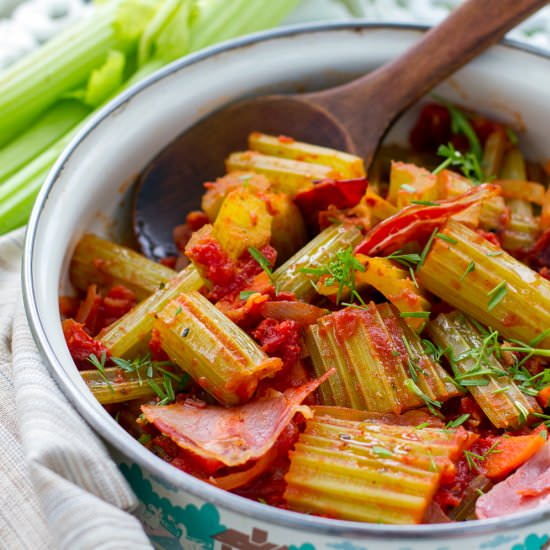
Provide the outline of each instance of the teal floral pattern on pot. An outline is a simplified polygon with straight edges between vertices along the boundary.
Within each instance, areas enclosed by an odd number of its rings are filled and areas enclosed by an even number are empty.
[[[548,547],[548,543],[550,538],[547,534],[541,536],[534,534],[529,534],[525,539],[523,544],[516,544],[512,546],[511,550],[541,550]]]
[[[142,505],[145,509],[142,514],[146,523],[146,529],[151,540],[162,548],[172,549],[184,548],[179,542],[182,538],[194,543],[196,548],[207,549],[214,548],[214,536],[228,529],[220,523],[219,510],[213,504],[207,503],[199,507],[189,504],[183,508],[173,504],[166,498],[160,497],[153,489],[151,482],[143,476],[141,468],[135,464],[131,465],[121,464],[120,469],[134,490]],[[191,546],[186,544],[185,549]]]
[[[145,474],[137,464],[120,463],[119,467],[140,500],[140,507],[136,513],[143,522],[147,533],[156,548],[168,550],[256,550],[266,548],[273,550],[374,550],[394,548],[400,550],[424,550],[425,546],[411,545],[399,545],[397,541],[383,543],[373,541],[363,544],[358,541],[335,539],[329,540],[305,533],[306,541],[296,540],[297,531],[294,535],[274,525],[258,522],[250,518],[218,509],[213,503],[203,503],[187,495],[183,500],[182,493],[176,487],[152,474]],[[500,533],[489,538],[480,537],[464,547],[484,550],[541,550],[550,549],[550,535],[525,532]],[[447,550],[458,548],[455,544],[446,545],[447,540],[434,541],[432,549]],[[180,501],[181,506],[173,503]]]

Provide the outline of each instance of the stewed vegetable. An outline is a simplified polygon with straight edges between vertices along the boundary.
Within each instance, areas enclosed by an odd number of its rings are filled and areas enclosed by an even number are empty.
[[[547,428],[550,423],[550,194],[543,169],[525,160],[512,129],[451,105],[426,105],[411,135],[412,148],[421,152],[426,166],[413,165],[405,155],[388,162],[383,150],[373,164],[369,183],[360,157],[284,137],[252,133],[248,151],[233,152],[226,161],[228,174],[206,185],[201,211],[191,212],[173,234],[181,254],[157,264],[124,247],[91,235],[82,237],[70,263],[70,278],[81,296],[61,298],[64,335],[76,364],[93,394],[142,444],[172,465],[211,484],[272,505],[340,519],[403,524],[488,518],[543,504],[549,490]],[[513,506],[502,506],[511,490]]]

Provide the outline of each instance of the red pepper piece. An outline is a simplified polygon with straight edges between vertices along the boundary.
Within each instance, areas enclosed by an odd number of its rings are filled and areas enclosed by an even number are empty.
[[[405,208],[398,213],[386,219],[377,225],[368,233],[363,241],[356,247],[355,252],[367,255],[379,255],[383,253],[390,253],[400,248],[409,241],[418,241],[422,240],[431,234],[435,228],[443,224],[450,217],[462,211],[476,203],[496,195],[500,192],[499,187],[491,184],[483,184],[455,199],[438,201],[437,206],[426,206],[412,205]]]
[[[351,208],[357,205],[363,196],[368,186],[368,181],[364,177],[359,179],[339,180],[334,180],[330,179],[314,182],[313,187],[299,193],[295,196],[294,200],[300,209],[305,219],[309,222],[316,222],[318,213],[327,209],[332,205],[339,209]]]

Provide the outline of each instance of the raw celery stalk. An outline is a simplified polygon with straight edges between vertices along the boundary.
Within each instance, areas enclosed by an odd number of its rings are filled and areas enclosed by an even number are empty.
[[[84,83],[91,72],[102,65],[109,51],[115,49],[130,51],[136,46],[137,39],[159,5],[159,0],[120,0],[97,7],[91,16],[84,19],[8,69],[0,77],[0,146],[4,145],[16,136],[41,113],[68,92]]]
[[[276,25],[293,9],[299,4],[299,0],[281,0],[264,2],[260,1],[240,0],[233,0],[229,2],[225,0],[203,0],[198,2],[199,14],[191,29],[190,42],[192,50],[201,49],[213,43],[229,39],[240,34],[262,30]]]
[[[159,0],[111,0],[105,5],[99,6],[93,15],[51,41],[45,46],[12,67],[0,77],[0,148],[22,132],[26,126],[63,95],[85,85],[92,72],[102,67],[109,54],[116,49],[129,53],[141,46],[141,63],[118,92],[138,82],[172,60],[212,43],[278,24],[297,4],[299,0],[256,0],[252,2],[245,0],[202,0],[181,2],[176,10],[172,1],[169,6]],[[27,222],[35,197],[48,171],[72,135],[71,131],[48,148],[28,166],[15,173],[0,188],[0,235]],[[9,203],[4,204],[9,195]]]
[[[0,234],[10,231],[26,223],[36,196],[50,169],[63,149],[67,145],[79,126],[70,131],[33,160],[0,184]]]
[[[49,110],[33,125],[6,146],[0,150],[0,185],[11,175],[49,147],[62,137],[88,114],[92,111],[78,101],[72,100],[65,100],[57,103]]]

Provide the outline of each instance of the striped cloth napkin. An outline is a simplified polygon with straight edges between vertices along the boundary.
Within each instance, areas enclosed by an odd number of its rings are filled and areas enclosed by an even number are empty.
[[[136,499],[100,441],[67,401],[49,374],[32,338],[22,303],[20,264],[24,234],[23,228],[0,238],[0,549],[37,550],[54,548],[71,549],[131,549],[152,548],[138,520],[128,512],[137,505]]]

